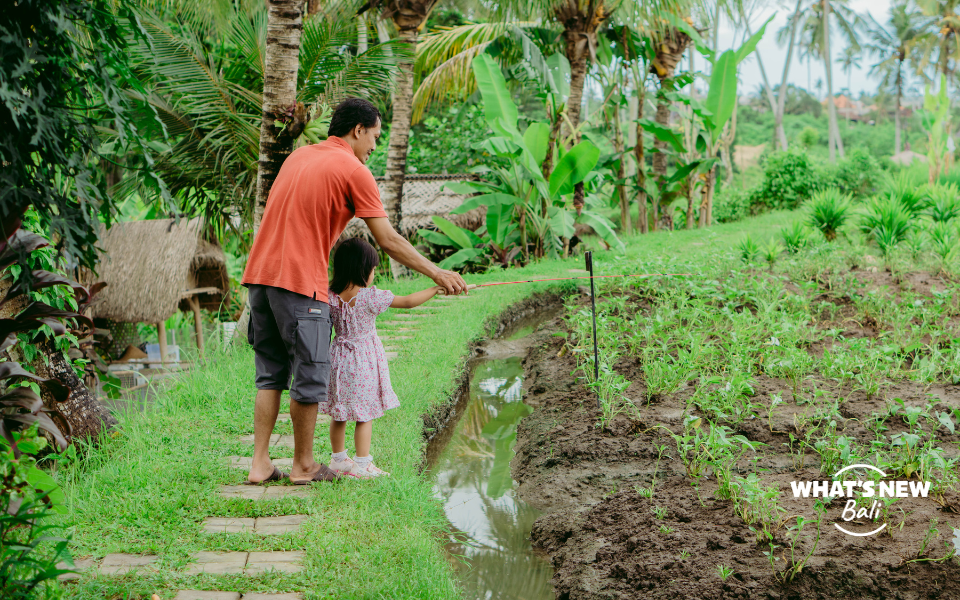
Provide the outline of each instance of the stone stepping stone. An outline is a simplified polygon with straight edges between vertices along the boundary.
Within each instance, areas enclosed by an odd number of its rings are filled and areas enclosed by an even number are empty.
[[[86,571],[94,567],[95,567],[95,561],[91,558],[86,559],[75,559],[73,569],[80,572]],[[66,573],[58,576],[58,581],[71,581],[79,579],[83,573]],[[56,565],[56,569],[66,569],[70,568],[66,563],[62,562]]]
[[[227,458],[230,462],[230,468],[237,468],[250,469],[252,465],[252,457],[228,456]],[[272,460],[273,464],[282,470],[288,470],[292,468],[293,458],[276,458]]]
[[[205,533],[240,533],[250,531],[260,535],[277,535],[295,531],[308,519],[308,515],[290,515],[277,517],[241,518],[229,518],[209,517],[204,520],[203,526]]]
[[[302,595],[298,593],[259,593],[253,592],[242,594],[238,592],[212,591],[186,590],[180,590],[173,600],[241,600],[241,598],[245,600],[302,600]]]
[[[300,551],[277,551],[273,552],[199,552],[192,559],[191,563],[184,572],[185,575],[212,574],[235,574],[260,575],[272,569],[282,572],[293,573],[300,571],[302,567],[298,563],[303,558],[304,552]]]
[[[568,269],[569,274],[570,273],[589,274],[589,271],[582,269]]]
[[[390,362],[398,357],[398,353],[396,352],[385,352],[385,356],[387,361]]]
[[[260,535],[277,535],[285,533],[297,531],[304,522],[309,518],[308,515],[286,515],[288,516],[266,517],[257,517],[253,532]]]
[[[404,335],[399,335],[395,336],[383,336],[380,338],[382,343],[386,343],[399,340],[410,340],[414,339],[414,336]]]
[[[180,590],[174,598],[174,600],[241,600],[241,594],[237,592],[213,591],[185,590]]]
[[[258,575],[266,572],[272,569],[283,572],[290,573],[294,573],[300,571],[302,567],[298,563],[302,558],[305,552],[299,551],[277,551],[273,552],[250,552],[249,556],[245,569],[245,574],[250,575]]]
[[[212,574],[239,574],[243,573],[249,553],[245,552],[200,552],[192,557],[192,562],[183,573],[187,575]]]
[[[249,485],[245,485],[233,486],[225,485],[221,487],[220,496],[224,498],[232,498],[256,500],[267,499],[278,499],[291,497],[298,498],[305,498],[310,496],[309,486],[273,486],[269,487]]]
[[[230,518],[208,517],[203,521],[203,528],[206,533],[239,533],[254,529],[256,518]]]
[[[109,575],[121,575],[133,571],[143,569],[150,569],[153,564],[157,561],[157,556],[151,555],[137,555],[120,553],[106,555],[100,565],[99,570],[100,574]]]
[[[420,314],[402,313],[397,313],[391,316],[396,319],[411,320],[421,320],[430,315],[425,314],[421,313]]]

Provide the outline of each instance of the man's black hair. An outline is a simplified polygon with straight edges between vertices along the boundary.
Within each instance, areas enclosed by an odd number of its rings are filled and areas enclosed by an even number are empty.
[[[329,136],[343,137],[351,131],[358,124],[366,128],[375,127],[381,115],[377,107],[369,101],[359,98],[348,98],[339,104],[332,115],[328,131]]]
[[[335,293],[340,294],[351,284],[366,288],[366,282],[373,270],[379,265],[380,259],[376,249],[363,239],[354,237],[346,240],[339,245],[335,251],[333,259],[333,277],[330,287]]]

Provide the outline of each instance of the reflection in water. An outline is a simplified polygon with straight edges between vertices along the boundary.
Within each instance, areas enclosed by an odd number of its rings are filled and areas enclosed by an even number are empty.
[[[483,361],[475,366],[471,379],[469,403],[448,445],[432,470],[436,477],[436,494],[445,501],[445,512],[457,533],[455,553],[464,555],[458,569],[467,600],[484,599],[545,600],[555,598],[551,584],[552,569],[548,562],[534,555],[528,538],[533,523],[540,513],[526,504],[516,495],[510,473],[518,421],[533,410],[522,402],[522,383],[523,369],[519,358]]]

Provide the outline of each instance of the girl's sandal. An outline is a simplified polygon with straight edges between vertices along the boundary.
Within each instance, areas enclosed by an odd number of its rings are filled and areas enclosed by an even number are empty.
[[[363,479],[369,479],[384,476],[388,476],[391,474],[376,467],[371,461],[365,468],[358,465],[351,474],[356,477]]]

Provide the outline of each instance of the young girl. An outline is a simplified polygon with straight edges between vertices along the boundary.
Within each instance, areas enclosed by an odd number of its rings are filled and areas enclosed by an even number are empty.
[[[407,296],[396,297],[392,292],[371,287],[374,279],[374,269],[379,263],[378,253],[370,244],[359,238],[350,238],[337,247],[333,260],[333,278],[328,292],[331,320],[335,330],[335,337],[330,351],[331,371],[327,401],[319,403],[319,411],[331,417],[330,436],[333,453],[330,468],[340,474],[362,479],[390,475],[373,465],[370,453],[373,420],[382,416],[385,411],[399,406],[398,398],[392,389],[384,350],[375,327],[376,316],[391,308],[411,308],[421,305],[443,289],[437,286]],[[348,458],[345,446],[346,424],[349,420],[355,423],[355,459]]]

